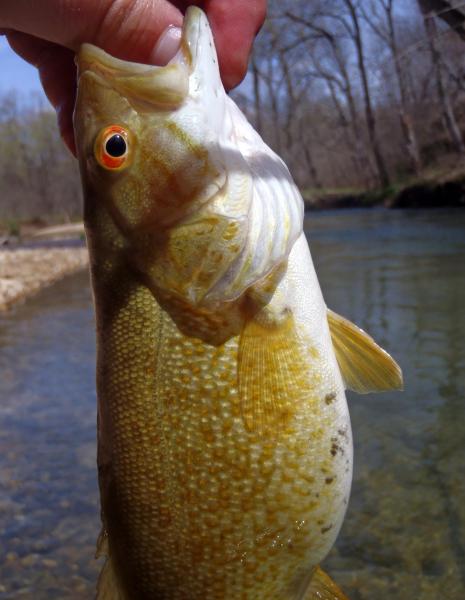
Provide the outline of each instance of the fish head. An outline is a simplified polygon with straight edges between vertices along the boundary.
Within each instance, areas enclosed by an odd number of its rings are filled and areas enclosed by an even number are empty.
[[[282,267],[302,229],[303,207],[301,197],[285,165],[263,141],[225,91],[221,81],[214,42],[207,18],[198,7],[190,7],[185,15],[179,52],[164,68],[118,60],[92,45],[84,44],[78,55],[78,91],[74,119],[76,143],[84,191],[84,218],[89,246],[99,249],[91,253],[102,268],[115,268],[122,258],[125,268],[129,266],[186,335],[200,338],[210,343],[221,343],[239,331],[251,303],[254,308],[268,301],[284,272]],[[256,283],[258,287],[253,295],[250,290]]]
[[[130,237],[149,231],[165,228],[180,219],[210,198],[224,183],[224,172],[211,147],[218,143],[212,132],[220,130],[224,115],[224,89],[221,82],[214,43],[207,19],[201,9],[190,7],[185,17],[179,51],[166,66],[154,66],[119,60],[91,44],[84,44],[77,55],[78,77],[78,93],[74,116],[75,137],[86,199],[90,204],[102,202],[123,234]]]

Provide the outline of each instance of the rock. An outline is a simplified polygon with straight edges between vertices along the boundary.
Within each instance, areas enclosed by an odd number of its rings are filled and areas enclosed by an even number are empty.
[[[53,568],[57,567],[58,564],[56,560],[44,558],[42,561],[42,565],[47,568]]]
[[[21,248],[10,249],[6,248],[0,248],[0,311],[5,310],[17,301],[33,294],[41,288],[69,274],[86,267],[88,263],[87,249],[83,247],[55,247],[53,248],[35,248],[31,249]]]

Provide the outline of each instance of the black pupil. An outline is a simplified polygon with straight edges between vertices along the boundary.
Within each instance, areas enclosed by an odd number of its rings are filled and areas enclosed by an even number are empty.
[[[126,142],[123,136],[119,134],[113,134],[107,141],[105,145],[105,149],[108,155],[115,158],[123,156],[125,154],[127,147]]]

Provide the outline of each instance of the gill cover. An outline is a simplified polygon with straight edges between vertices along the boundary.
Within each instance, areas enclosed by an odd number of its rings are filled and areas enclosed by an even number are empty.
[[[285,164],[263,141],[225,91],[221,81],[212,33],[204,12],[191,6],[186,13],[179,52],[164,68],[119,61],[93,46],[84,45],[77,59],[79,74],[78,97],[75,115],[75,131],[87,206],[103,205],[122,238],[127,256],[157,300],[185,333],[217,345],[240,331],[244,318],[244,302],[250,290],[257,305],[268,303],[278,283],[283,265],[302,230],[303,202]],[[112,125],[123,127],[132,139],[128,154],[129,167],[115,170],[102,168],[94,151],[95,140]],[[87,210],[86,228],[93,229],[93,210]],[[264,293],[260,295],[252,290],[256,285]]]

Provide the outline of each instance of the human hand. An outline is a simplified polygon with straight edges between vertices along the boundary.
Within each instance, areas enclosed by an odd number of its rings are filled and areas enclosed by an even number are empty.
[[[28,62],[37,67],[45,93],[57,112],[59,128],[66,145],[75,153],[72,117],[76,91],[76,69],[73,56],[83,42],[92,43],[118,58],[151,64],[165,64],[177,51],[178,39],[173,28],[158,45],[159,37],[169,25],[181,26],[184,12],[188,5],[196,4],[205,10],[214,34],[222,78],[226,88],[230,89],[239,84],[245,75],[250,51],[255,36],[262,24],[266,13],[266,0],[202,0],[198,1],[136,0],[45,0],[37,2],[29,0],[1,0],[0,5],[0,30],[5,33],[12,49]]]

